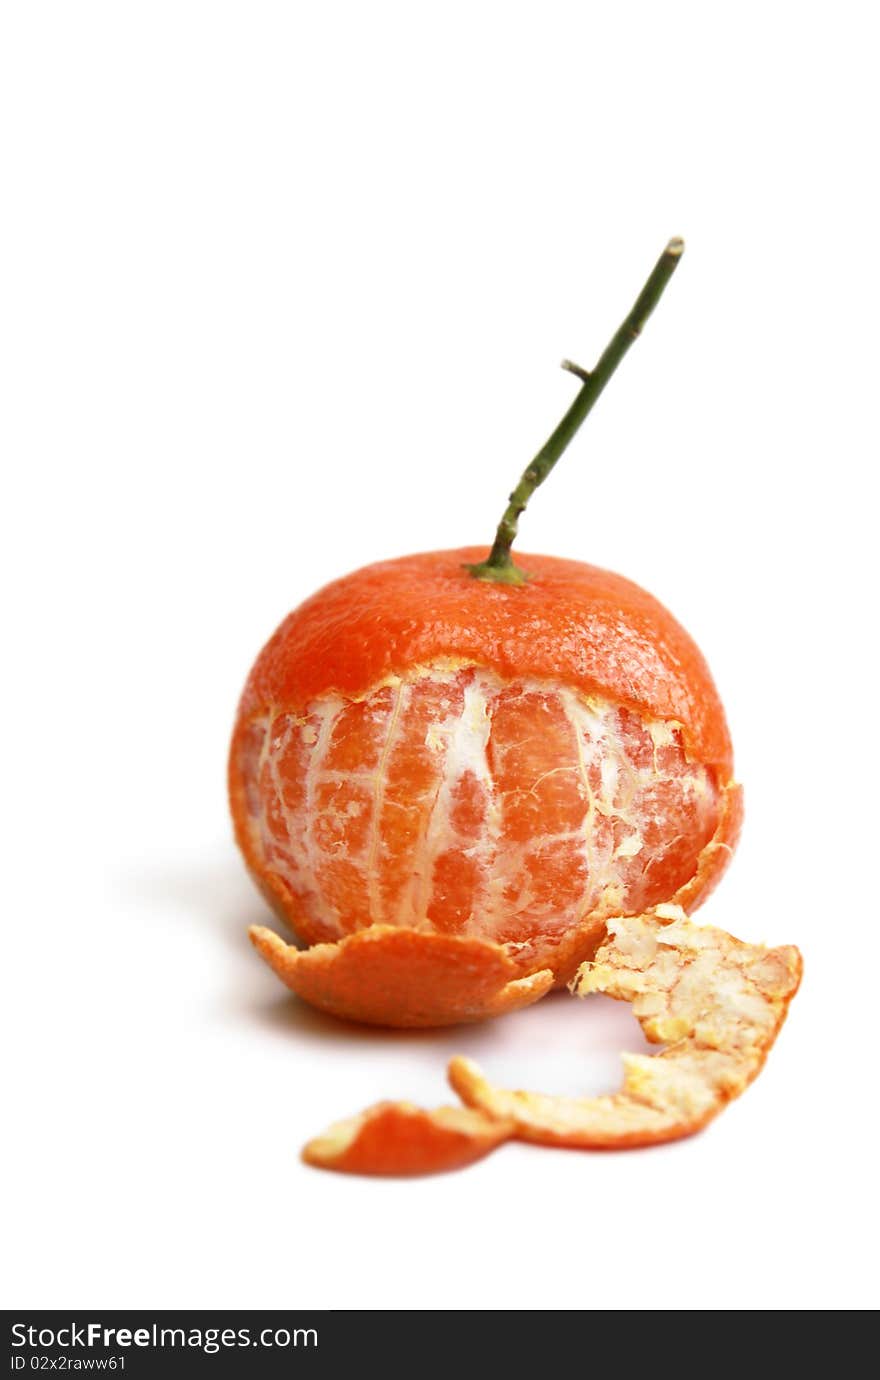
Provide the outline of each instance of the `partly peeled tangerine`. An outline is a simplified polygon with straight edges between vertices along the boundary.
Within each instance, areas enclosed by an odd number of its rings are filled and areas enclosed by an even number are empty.
[[[398,1027],[439,1026],[483,1019],[534,1002],[552,986],[566,986],[605,937],[608,916],[641,914],[665,902],[696,910],[719,880],[737,843],[743,808],[724,711],[706,662],[690,635],[651,594],[620,575],[578,561],[514,552],[520,515],[559,459],[643,328],[682,258],[683,241],[669,241],[632,307],[591,371],[566,363],[581,388],[511,493],[491,546],[425,552],[363,567],[318,590],[285,619],[257,656],[241,697],[229,756],[229,794],[238,845],[260,890],[303,947],[294,947],[262,926],[250,931],[254,944],[279,977],[305,1001],[343,1018]]]
[[[577,997],[599,992],[630,1003],[649,1041],[666,1046],[656,1056],[624,1055],[624,1083],[619,1093],[591,1098],[574,1098],[494,1088],[472,1061],[458,1056],[449,1063],[449,1081],[477,1121],[450,1123],[452,1108],[426,1112],[404,1103],[385,1103],[311,1141],[304,1158],[321,1167],[368,1174],[430,1173],[458,1167],[485,1154],[506,1138],[583,1149],[627,1149],[683,1138],[700,1130],[757,1077],[782,1025],[801,978],[802,958],[795,946],[772,948],[744,943],[720,929],[694,925],[679,907],[659,906],[653,913],[610,919],[607,939],[591,962],[583,964],[571,987]]]
[[[672,239],[592,371],[567,363],[581,389],[512,492],[491,547],[428,552],[367,566],[321,588],[288,616],[260,652],[240,701],[229,758],[229,793],[237,841],[261,892],[304,947],[295,947],[261,925],[250,930],[256,949],[286,985],[309,1003],[342,1018],[401,1027],[441,1026],[483,1019],[533,1003],[555,985],[629,999],[649,1038],[667,1045],[657,1058],[626,1057],[624,1087],[613,1097],[576,1100],[494,1089],[468,1060],[454,1059],[449,1078],[470,1110],[423,1111],[405,1104],[381,1104],[308,1145],[309,1163],[364,1173],[421,1173],[456,1167],[511,1137],[558,1145],[622,1147],[672,1139],[698,1130],[757,1074],[798,984],[798,951],[753,947],[686,920],[715,887],[737,843],[743,808],[724,711],[706,662],[688,633],[656,599],[628,579],[582,562],[511,553],[521,515],[568,445],[643,328],[682,257],[683,242]]]

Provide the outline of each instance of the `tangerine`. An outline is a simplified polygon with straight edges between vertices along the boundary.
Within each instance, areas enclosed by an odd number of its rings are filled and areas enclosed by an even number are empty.
[[[314,951],[302,955],[259,930],[255,942],[277,971],[308,999],[343,1016],[417,1026],[483,1016],[511,983],[519,983],[507,998],[533,999],[552,983],[520,984],[547,969],[563,984],[603,938],[606,917],[674,900],[694,908],[716,882],[735,844],[741,809],[724,712],[704,660],[687,633],[657,601],[629,581],[587,565],[545,556],[520,557],[531,578],[523,587],[477,583],[464,568],[483,552],[469,549],[418,555],[367,567],[324,588],[288,617],[258,657],[241,702],[230,761],[230,790],[237,837],[249,867],[277,911]],[[373,935],[344,955],[346,938]]]
[[[591,374],[569,365],[583,380],[581,392],[514,492],[492,548],[424,553],[366,567],[325,587],[288,616],[258,657],[240,702],[229,762],[230,799],[237,839],[249,869],[276,911],[308,948],[300,951],[261,926],[251,931],[254,944],[283,980],[307,1000],[340,1016],[413,1027],[472,1020],[527,1004],[570,978],[603,938],[608,916],[640,913],[663,901],[695,908],[717,881],[737,840],[742,794],[732,778],[732,749],[723,710],[704,658],[683,628],[657,600],[625,578],[582,563],[545,556],[510,557],[519,517],[533,489],[546,477],[644,323],[681,256],[681,241],[671,241],[626,320]]]

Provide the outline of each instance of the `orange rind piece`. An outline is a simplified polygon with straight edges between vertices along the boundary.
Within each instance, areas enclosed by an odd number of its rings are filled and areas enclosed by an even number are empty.
[[[512,1133],[513,1125],[465,1107],[442,1107],[428,1111],[407,1102],[382,1102],[347,1120],[338,1122],[304,1146],[302,1157],[308,1164],[321,1168],[365,1175],[412,1176],[445,1172],[463,1167],[485,1156]]]
[[[720,791],[720,810],[718,824],[714,835],[699,854],[696,872],[670,899],[669,903],[676,905],[688,913],[700,906],[714,890],[721,878],[739,840],[744,816],[743,787],[737,782],[731,781]]]
[[[371,1024],[408,1028],[466,1023],[509,1012],[534,1003],[553,985],[554,975],[548,968],[524,977],[502,945],[470,937],[445,935],[377,925],[351,935],[336,943],[321,943],[303,951],[288,944],[269,928],[254,926],[248,931],[254,946],[283,983],[304,1000],[332,1015]]]
[[[619,1093],[591,1098],[568,1098],[493,1087],[473,1062],[458,1056],[449,1065],[449,1082],[467,1106],[515,1126],[514,1138],[547,1145],[597,1149],[625,1149],[676,1140],[699,1131],[756,1078],[782,1025],[801,978],[803,959],[794,945],[774,949],[745,943],[721,930],[692,924],[679,907],[666,905],[642,916],[612,918],[608,923],[609,939],[576,976],[572,990],[580,997],[597,991],[630,1003],[649,1041],[667,1046],[657,1056],[623,1055],[624,1081]]]

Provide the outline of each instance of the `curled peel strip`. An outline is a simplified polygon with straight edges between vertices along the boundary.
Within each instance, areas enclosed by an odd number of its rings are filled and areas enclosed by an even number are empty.
[[[442,1107],[429,1111],[405,1102],[382,1102],[355,1117],[335,1124],[303,1148],[302,1159],[315,1166],[345,1172],[375,1175],[423,1175],[461,1168],[486,1155],[511,1134],[513,1125],[464,1107]]]
[[[793,945],[773,949],[747,944],[718,929],[693,925],[678,906],[662,906],[652,913],[609,920],[607,939],[591,962],[583,963],[571,987],[577,997],[599,992],[630,1002],[648,1040],[666,1045],[656,1056],[624,1055],[624,1083],[618,1094],[588,1098],[569,1098],[493,1087],[473,1062],[459,1056],[449,1063],[449,1081],[477,1121],[462,1121],[460,1109],[421,1110],[405,1103],[382,1103],[307,1145],[304,1156],[310,1163],[351,1172],[397,1174],[429,1173],[465,1165],[511,1137],[545,1145],[600,1149],[623,1149],[680,1139],[701,1129],[748,1086],[759,1073],[781,1027],[801,979],[802,957]]]
[[[745,943],[718,929],[693,925],[677,907],[659,907],[659,913],[611,919],[608,938],[591,962],[583,964],[571,987],[577,997],[599,992],[630,1002],[648,1040],[667,1046],[656,1056],[624,1055],[624,1083],[618,1094],[589,1098],[568,1098],[492,1087],[472,1061],[459,1057],[450,1061],[449,1080],[466,1105],[514,1124],[514,1137],[542,1144],[601,1149],[630,1148],[682,1138],[700,1130],[749,1085],[759,1073],[781,1027],[800,982],[803,960],[794,945],[772,949]]]
[[[285,985],[314,1006],[346,1019],[412,1028],[462,1023],[508,1012],[536,1002],[554,984],[554,975],[548,968],[524,977],[501,945],[480,939],[419,932],[398,927],[374,925],[334,943],[318,944],[301,951],[265,927],[253,926],[249,932],[253,945]]]

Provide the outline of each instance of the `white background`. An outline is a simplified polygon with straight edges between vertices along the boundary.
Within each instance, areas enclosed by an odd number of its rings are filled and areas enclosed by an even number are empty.
[[[3,646],[4,1046],[12,1065],[5,1102],[7,1307],[837,1308],[875,1306],[876,1214],[877,789],[876,534],[878,256],[876,47],[871,4],[407,3],[6,3],[2,21]],[[574,394],[559,357],[592,364],[671,233],[686,236],[689,250],[660,308],[573,448],[523,521],[523,547],[608,564],[646,585],[675,611],[705,649],[727,706],[747,795],[747,828],[733,867],[703,915],[745,937],[801,945],[807,978],[760,1081],[699,1139],[655,1151],[603,1156],[510,1146],[464,1173],[414,1182],[353,1180],[305,1169],[296,1156],[309,1134],[383,1096],[443,1101],[445,1057],[470,1052],[499,1080],[570,1093],[613,1088],[621,1047],[640,1047],[628,1008],[559,997],[494,1025],[434,1034],[367,1033],[302,1008],[259,962],[243,936],[265,913],[231,844],[224,793],[225,749],[238,693],[256,650],[290,606],[345,569],[398,553],[489,540],[508,488]]]

